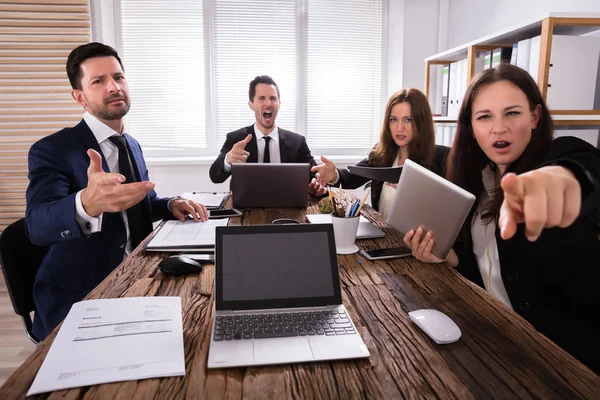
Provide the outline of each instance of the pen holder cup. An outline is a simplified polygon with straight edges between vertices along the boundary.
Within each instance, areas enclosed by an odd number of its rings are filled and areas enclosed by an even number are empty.
[[[360,215],[352,217],[339,217],[331,215],[333,227],[336,249],[336,254],[352,254],[358,252],[359,248],[355,244],[356,237],[360,218]]]

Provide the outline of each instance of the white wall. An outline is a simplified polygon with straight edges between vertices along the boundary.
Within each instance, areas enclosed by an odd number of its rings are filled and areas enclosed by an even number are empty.
[[[600,13],[600,0],[450,0],[448,26],[448,49],[492,33],[547,12]]]

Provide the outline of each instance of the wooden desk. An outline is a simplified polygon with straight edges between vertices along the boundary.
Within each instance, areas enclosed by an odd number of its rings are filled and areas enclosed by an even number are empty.
[[[85,399],[232,399],[251,398],[272,399],[425,398],[599,398],[600,378],[536,331],[521,317],[447,266],[424,264],[412,258],[370,262],[358,254],[338,256],[343,301],[372,355],[367,359],[274,366],[212,370],[206,368],[213,306],[214,265],[207,265],[201,274],[182,277],[167,277],[157,270],[157,265],[167,254],[146,253],[138,249],[89,295],[86,299],[134,296],[182,296],[186,373],[184,377],[164,378],[99,385],[51,393],[49,398]],[[462,331],[461,340],[450,345],[436,345],[409,320],[407,311],[431,307],[439,309],[456,321]],[[24,398],[58,330],[57,328],[0,388],[0,399]],[[234,224],[268,223],[277,217],[304,220],[304,210],[245,210],[243,217],[230,220]],[[357,241],[360,248],[390,247],[402,242],[397,233],[382,222],[379,214],[368,208],[363,213],[386,231],[387,238]],[[308,211],[316,212],[314,204]]]

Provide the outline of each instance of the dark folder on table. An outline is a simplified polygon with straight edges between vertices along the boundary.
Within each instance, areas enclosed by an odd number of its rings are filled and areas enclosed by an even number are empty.
[[[348,171],[352,174],[368,178],[373,180],[386,182],[393,183],[398,183],[402,171],[402,167],[372,167],[352,166],[348,166]]]

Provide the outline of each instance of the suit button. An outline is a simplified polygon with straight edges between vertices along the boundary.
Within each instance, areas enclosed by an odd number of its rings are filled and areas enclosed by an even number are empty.
[[[63,239],[67,239],[71,237],[71,233],[70,230],[65,230],[61,232],[61,236]]]
[[[520,302],[518,305],[519,310],[522,311],[528,311],[532,308],[531,307],[530,303],[526,302]]]
[[[125,248],[125,245],[127,244],[123,243],[120,247],[121,249]]]
[[[516,273],[509,273],[508,276],[509,283],[510,282],[514,283],[519,281],[519,275]]]

